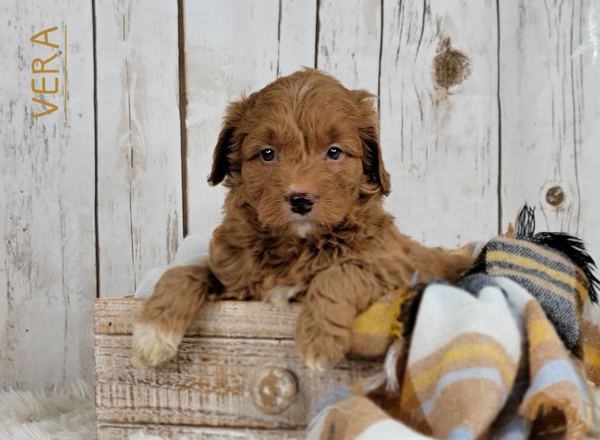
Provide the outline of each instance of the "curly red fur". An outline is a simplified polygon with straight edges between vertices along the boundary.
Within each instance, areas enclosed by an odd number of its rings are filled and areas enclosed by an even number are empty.
[[[161,335],[172,335],[175,346],[207,297],[277,300],[273,295],[303,295],[304,307],[298,319],[295,340],[300,353],[309,365],[319,369],[342,358],[349,349],[351,320],[386,292],[407,286],[417,269],[419,283],[437,276],[452,282],[473,263],[471,259],[425,247],[401,233],[397,228],[393,217],[383,209],[383,199],[390,191],[390,178],[384,166],[379,141],[378,118],[369,93],[362,90],[348,90],[332,77],[312,69],[305,69],[271,83],[263,89],[229,105],[215,150],[209,182],[214,185],[222,182],[229,189],[224,206],[224,218],[213,234],[208,259],[202,267],[182,267],[170,269],[158,283],[152,296],[146,302],[139,322]],[[157,351],[155,333],[143,340],[141,327],[134,339],[134,358],[138,365],[156,364],[175,354]],[[290,191],[311,194],[316,201],[312,210],[304,216],[293,213],[288,202]],[[343,151],[341,159],[331,160],[325,155],[332,144]],[[261,149],[275,150],[276,160],[266,161],[261,158]]]

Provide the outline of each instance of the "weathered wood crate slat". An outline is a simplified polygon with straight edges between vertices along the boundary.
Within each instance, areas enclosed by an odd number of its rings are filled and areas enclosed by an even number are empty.
[[[237,440],[302,440],[306,437],[304,430],[289,431],[287,430],[265,430],[243,429],[209,428],[181,426],[144,425],[122,424],[117,426],[109,425],[102,426],[98,433],[97,440],[112,440],[129,439],[130,436],[141,430],[148,435],[159,436],[165,438],[178,438],[182,437],[186,439],[194,438],[208,440],[228,439]]]
[[[222,301],[220,302],[207,302],[198,318],[187,331],[187,336],[219,336],[226,337],[292,339],[296,318],[300,308],[298,304],[292,304],[285,310],[266,303],[245,301]],[[124,334],[131,335],[134,321],[142,309],[143,301],[130,298],[108,298],[95,300],[94,325],[95,334],[115,335]]]
[[[299,306],[291,306],[283,310],[264,303],[227,301],[208,304],[186,334],[176,358],[157,368],[137,369],[130,362],[132,325],[141,308],[142,301],[129,298],[96,300],[94,321],[95,335],[95,380],[98,439],[126,439],[133,432],[142,429],[147,433],[173,438],[184,434],[189,438],[215,438],[234,439],[238,438],[291,439],[302,438],[304,429],[315,412],[319,403],[326,400],[330,390],[354,385],[357,379],[381,371],[381,361],[347,360],[325,373],[316,373],[306,367],[298,355],[293,340],[293,332]],[[273,390],[282,384],[281,380],[288,378],[294,389],[284,407],[266,407],[264,399],[269,400],[269,390],[265,396],[255,384],[266,378],[268,382],[260,382]]]

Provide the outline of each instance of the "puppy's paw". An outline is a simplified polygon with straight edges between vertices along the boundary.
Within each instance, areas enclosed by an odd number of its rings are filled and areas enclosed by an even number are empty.
[[[350,351],[351,337],[351,332],[350,328],[344,328],[336,325],[330,322],[318,322],[308,310],[303,310],[298,317],[295,335],[295,342],[300,355],[308,367],[316,371],[324,371],[330,366],[343,359],[346,354]]]
[[[172,332],[167,332],[160,330],[156,325],[145,323],[147,324],[137,324],[134,326],[132,342],[132,363],[139,368],[144,368],[158,365],[170,359],[176,355],[178,347],[182,339],[183,335]]]

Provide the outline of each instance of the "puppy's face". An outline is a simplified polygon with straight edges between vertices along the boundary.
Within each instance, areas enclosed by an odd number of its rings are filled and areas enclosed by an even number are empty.
[[[229,106],[214,154],[214,160],[209,182],[214,185],[224,180],[226,185],[234,190],[239,203],[251,207],[256,213],[261,227],[277,232],[292,233],[302,237],[312,234],[322,234],[343,222],[361,200],[376,195],[387,195],[390,189],[389,176],[383,166],[378,137],[378,120],[372,104],[372,95],[364,91],[352,91],[344,88],[335,78],[311,69],[281,78],[243,100],[233,103]]]

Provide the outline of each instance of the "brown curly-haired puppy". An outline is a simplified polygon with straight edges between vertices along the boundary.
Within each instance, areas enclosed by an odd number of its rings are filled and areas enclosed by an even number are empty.
[[[222,224],[213,232],[208,258],[202,265],[171,268],[163,275],[150,298],[145,303],[133,336],[133,362],[139,366],[156,365],[174,356],[184,333],[206,299],[263,299],[279,302],[303,295],[303,308],[297,322],[295,337],[298,350],[308,366],[322,370],[331,362],[340,360],[349,350],[352,319],[386,292],[408,285],[416,269],[421,282],[437,276],[453,282],[471,263],[471,259],[424,247],[399,232],[391,215],[384,211],[382,200],[390,191],[390,177],[384,168],[378,134],[378,119],[371,94],[362,90],[348,90],[332,77],[314,69],[305,69],[274,82],[228,107],[215,150],[209,182],[214,186],[222,182],[228,188]]]

